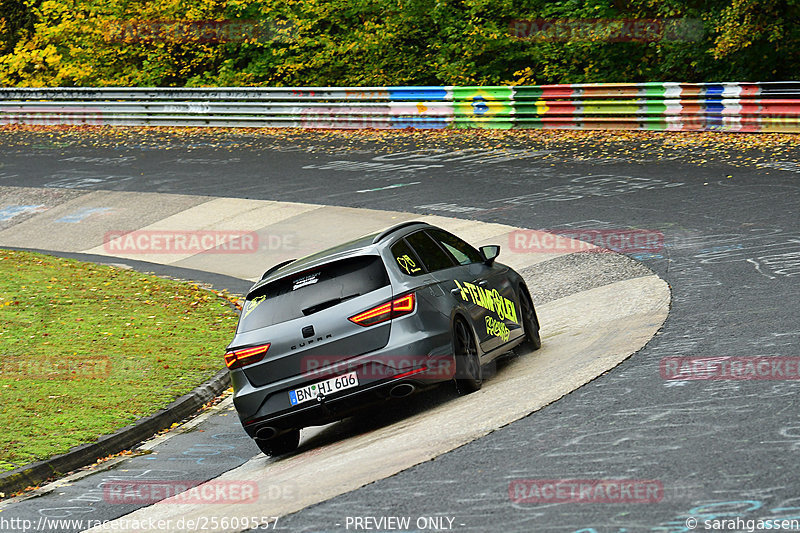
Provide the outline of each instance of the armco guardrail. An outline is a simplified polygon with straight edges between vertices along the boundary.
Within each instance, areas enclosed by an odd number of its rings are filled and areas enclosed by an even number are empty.
[[[474,87],[444,86],[413,87],[185,88],[0,88],[0,124],[72,124],[138,126],[290,127],[303,128],[509,128],[616,129],[761,132],[800,132],[800,81],[784,82],[705,83],[701,84],[662,82],[631,84],[590,84]]]

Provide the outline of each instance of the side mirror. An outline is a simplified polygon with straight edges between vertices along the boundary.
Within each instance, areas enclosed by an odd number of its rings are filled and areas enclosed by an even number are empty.
[[[480,248],[480,252],[484,259],[484,264],[491,266],[499,255],[500,251],[500,245],[488,245]]]

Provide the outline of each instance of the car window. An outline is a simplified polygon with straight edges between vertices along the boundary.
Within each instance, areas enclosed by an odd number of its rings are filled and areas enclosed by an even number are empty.
[[[455,264],[447,254],[443,250],[428,234],[423,231],[419,231],[406,237],[406,240],[416,252],[422,262],[429,272],[432,272],[454,266]]]
[[[483,258],[479,251],[461,239],[443,230],[429,230],[429,232],[435,240],[441,244],[455,259],[459,263],[463,265],[483,262]]]
[[[330,263],[276,280],[248,294],[241,315],[238,331],[245,332],[310,315],[354,297],[368,293],[388,285],[389,281],[382,259],[378,256],[360,256]]]
[[[391,253],[394,258],[396,266],[405,274],[411,276],[417,276],[425,273],[424,265],[415,252],[408,244],[405,240],[401,240],[391,247]]]

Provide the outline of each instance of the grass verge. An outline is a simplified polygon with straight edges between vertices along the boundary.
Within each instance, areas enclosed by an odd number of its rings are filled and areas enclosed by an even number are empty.
[[[222,354],[235,329],[237,315],[227,299],[195,285],[116,268],[26,252],[0,250],[0,428],[0,473],[68,450],[74,446],[91,441],[156,411],[208,379],[224,366]]]

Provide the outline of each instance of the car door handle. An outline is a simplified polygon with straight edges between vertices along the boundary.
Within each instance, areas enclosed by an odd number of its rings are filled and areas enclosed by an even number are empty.
[[[482,287],[487,287],[489,284],[488,280],[482,280],[478,282],[478,285]]]

